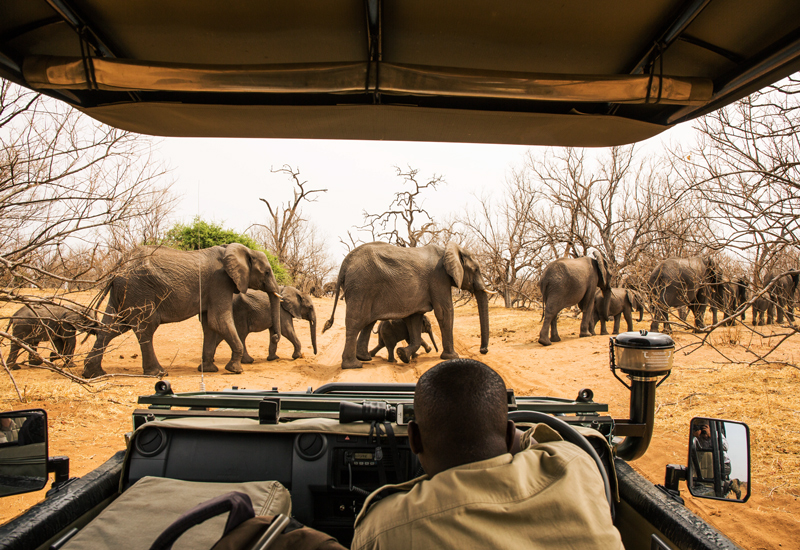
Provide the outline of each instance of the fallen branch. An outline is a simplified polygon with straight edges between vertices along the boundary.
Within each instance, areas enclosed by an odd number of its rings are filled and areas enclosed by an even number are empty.
[[[20,402],[24,402],[15,380],[8,366],[2,353],[0,353],[0,362],[1,362],[12,383],[20,401]]]

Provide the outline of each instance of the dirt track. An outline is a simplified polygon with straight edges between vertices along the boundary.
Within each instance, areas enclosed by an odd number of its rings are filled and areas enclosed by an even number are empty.
[[[798,429],[791,413],[800,410],[800,382],[795,368],[770,366],[747,371],[723,365],[721,356],[708,347],[688,355],[678,353],[673,376],[658,389],[655,437],[646,455],[631,464],[653,482],[663,483],[665,464],[686,464],[689,418],[700,415],[717,416],[750,422],[753,460],[753,496],[745,505],[693,499],[683,490],[688,506],[746,549],[800,548],[796,535],[800,530],[800,506],[797,501]],[[457,309],[455,343],[458,354],[482,360],[497,370],[518,395],[545,395],[574,398],[582,388],[592,388],[596,401],[609,403],[609,414],[620,419],[628,417],[628,390],[613,378],[608,368],[607,337],[577,338],[578,320],[567,317],[560,321],[561,342],[546,348],[537,345],[540,311],[507,310],[497,305],[490,308],[492,331],[488,355],[479,355],[479,328],[476,308],[469,305]],[[120,377],[86,390],[49,371],[27,368],[13,373],[28,402],[21,405],[7,376],[0,370],[0,397],[2,409],[44,407],[49,415],[51,455],[69,455],[72,475],[84,475],[123,447],[123,434],[131,429],[130,418],[137,396],[152,393],[154,379]],[[439,361],[437,354],[422,355],[409,365],[387,363],[385,350],[363,369],[342,371],[339,367],[344,339],[344,312],[340,306],[333,328],[318,336],[319,354],[313,356],[306,323],[295,324],[304,346],[305,358],[266,362],[268,339],[266,333],[251,335],[247,347],[257,363],[245,366],[244,375],[221,373],[205,375],[205,387],[211,391],[231,387],[300,390],[336,381],[415,382],[420,375]],[[155,349],[175,391],[198,391],[201,381],[197,368],[203,338],[196,317],[181,323],[162,326],[155,335]],[[115,348],[106,354],[103,367],[110,373],[141,374],[140,352],[134,336],[127,335],[114,341]],[[1,523],[43,498],[44,492],[4,499],[0,508]],[[795,337],[772,358],[790,360],[800,352],[800,338]],[[320,327],[330,315],[332,299],[315,300]],[[766,395],[768,409],[741,403],[759,391]],[[778,450],[765,450],[777,432],[786,434]],[[291,358],[291,344],[282,339],[278,349],[279,357]],[[223,367],[230,351],[224,343],[219,347],[217,365]],[[693,341],[693,335],[676,334],[679,347]],[[750,345],[764,344],[739,331],[736,340],[750,338]],[[741,351],[719,347],[731,357],[744,357]],[[740,388],[731,381],[738,376],[744,377]],[[0,313],[8,316],[15,308],[6,306]],[[91,340],[78,348],[85,353],[91,345]],[[764,433],[759,427],[766,423],[772,432]],[[648,328],[644,322],[634,328]]]

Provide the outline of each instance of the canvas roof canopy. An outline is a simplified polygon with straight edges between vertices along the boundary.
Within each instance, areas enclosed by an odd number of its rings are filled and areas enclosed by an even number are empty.
[[[93,0],[4,0],[0,5],[0,76],[60,99],[102,122],[137,132],[167,136],[358,139],[586,146],[618,145],[646,139],[674,125],[719,108],[800,69],[800,3],[796,0],[633,0],[548,2],[512,0],[507,2],[390,0],[185,2]]]

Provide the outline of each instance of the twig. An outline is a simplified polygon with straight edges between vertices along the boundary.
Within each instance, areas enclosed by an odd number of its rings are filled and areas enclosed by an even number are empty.
[[[657,413],[663,406],[668,406],[677,405],[681,402],[695,396],[707,395],[707,393],[695,392],[693,393],[688,395],[684,397],[673,403],[668,403],[660,404],[657,408],[655,412]]]
[[[15,380],[6,362],[2,352],[0,352],[0,360],[12,383],[20,401],[20,402],[24,402]]]
[[[774,492],[781,487],[782,487],[788,484],[788,482],[786,482],[782,484],[772,488],[769,493],[768,498],[770,498],[771,499]]]

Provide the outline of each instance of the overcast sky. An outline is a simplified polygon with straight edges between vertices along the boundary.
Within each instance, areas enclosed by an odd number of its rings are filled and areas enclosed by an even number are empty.
[[[173,190],[181,199],[175,215],[178,221],[189,222],[197,215],[238,231],[244,231],[252,224],[264,221],[268,208],[258,199],[286,202],[292,198],[292,183],[286,175],[270,173],[270,169],[288,165],[299,170],[309,189],[328,189],[327,193],[317,195],[317,202],[303,206],[305,217],[316,223],[326,236],[333,261],[339,263],[347,251],[339,242],[353,226],[362,224],[362,211],[381,212],[387,208],[395,192],[402,188],[402,179],[397,176],[394,166],[418,168],[423,182],[435,174],[442,176],[447,183],[434,193],[428,193],[425,206],[434,217],[462,211],[464,206],[485,190],[499,193],[507,175],[513,167],[521,165],[528,146],[429,143],[306,140],[164,138],[160,146],[161,154],[171,168],[175,183]],[[688,129],[679,127],[650,140],[652,147],[663,140],[686,139]]]

